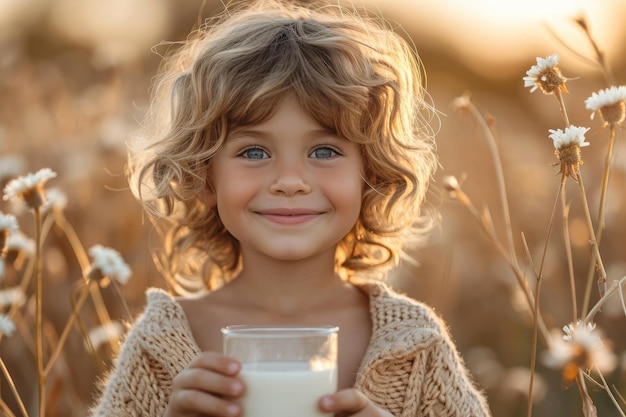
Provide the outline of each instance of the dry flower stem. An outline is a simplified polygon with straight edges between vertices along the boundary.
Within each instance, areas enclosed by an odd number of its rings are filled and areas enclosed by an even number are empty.
[[[596,243],[599,247],[605,225],[604,219],[605,215],[605,205],[610,175],[610,170],[612,165],[614,142],[615,144],[616,132],[615,125],[611,123],[609,141],[605,158],[605,166],[601,186],[600,200],[598,214],[598,222],[596,228]],[[596,269],[596,253],[592,251],[592,258],[590,263],[584,295],[581,317],[584,317],[587,313],[589,306],[594,278]]]
[[[613,281],[612,284],[600,300],[596,303],[585,317],[583,322],[588,323],[592,322],[595,316],[601,309],[604,304],[615,292],[620,291],[620,297],[621,295],[621,287],[626,285],[626,275],[618,281]]]
[[[534,311],[533,316],[533,323],[532,344],[531,351],[530,374],[530,378],[528,390],[527,411],[527,416],[530,417],[532,416],[533,393],[536,367],[537,345],[538,337],[538,323],[536,318],[539,316],[539,303],[541,291],[540,292],[542,279],[538,278],[535,293],[535,302],[533,307]]]
[[[0,356],[0,366],[2,373],[7,381],[10,388],[16,400],[21,413],[24,417],[28,417],[28,413],[21,397],[9,372],[4,362]]]
[[[7,417],[15,417],[15,414],[11,411],[6,403],[0,398],[0,411],[4,412],[6,416]]]
[[[533,393],[536,368],[537,345],[538,339],[538,323],[537,318],[540,314],[539,306],[541,291],[541,285],[543,281],[543,270],[548,250],[548,246],[552,233],[554,221],[557,206],[559,199],[558,194],[553,205],[547,234],[540,265],[538,270],[535,269],[529,249],[525,237],[524,240],[527,257],[534,270],[537,280],[535,291],[535,301],[534,305],[532,342],[531,351],[530,378],[528,391],[527,412],[528,417],[532,416]]]
[[[65,217],[62,212],[55,212],[55,222],[64,233],[67,238],[80,265],[85,277],[90,268],[90,263],[89,258],[79,237],[75,230]],[[98,287],[96,286],[89,286],[95,310],[99,320],[103,325],[111,323],[111,319]],[[114,352],[117,352],[117,346],[111,340],[110,344]]]
[[[596,370],[600,377],[602,381],[602,385],[604,389],[607,393],[615,406],[615,407],[619,412],[622,417],[626,417],[623,410],[621,409],[620,405],[617,401],[612,391],[608,385],[606,380],[602,372],[598,369]]]
[[[576,379],[577,384],[582,397],[583,407],[583,413],[585,417],[597,417],[597,411],[589,394],[584,380],[585,376],[584,372],[580,368],[579,370]]]
[[[582,201],[586,220],[590,235],[590,243],[592,247],[592,253],[595,254],[595,260],[598,270],[598,285],[600,296],[602,297],[606,290],[606,281],[607,275],[599,250],[598,244],[596,238],[587,200],[582,175],[579,169],[576,174]]]
[[[45,377],[48,376],[54,364],[58,358],[63,348],[76,319],[84,303],[87,299],[90,293],[90,288],[94,282],[88,280],[84,289],[76,303],[68,320],[56,344],[55,349],[50,358],[44,370]]]
[[[559,104],[560,110],[564,119],[566,127],[571,125],[570,124],[569,119],[567,113],[566,108],[562,94],[560,90],[558,89],[557,89],[553,92],[556,97]]]
[[[42,248],[43,244],[42,233],[42,219],[40,207],[34,207],[34,212],[36,224],[36,251],[35,255],[36,263],[36,283],[36,292],[35,296],[36,302],[35,325],[35,341],[38,382],[39,417],[45,417],[45,412],[46,376],[44,371],[43,358],[43,321],[42,308],[43,294],[42,290],[43,285],[42,278],[43,263]]]
[[[528,285],[525,275],[520,269],[516,261],[515,263],[509,258],[509,254],[499,241],[492,227],[487,223],[473,204],[471,200],[463,190],[460,189],[455,192],[455,197],[462,205],[466,207],[485,232],[494,246],[503,257],[510,265],[520,286],[524,292],[528,303],[529,309],[533,312],[535,308],[536,301],[534,296]],[[549,341],[550,334],[541,316],[538,315],[533,318],[536,320],[538,329],[544,340]]]
[[[569,229],[569,206],[566,201],[566,192],[565,187],[567,175],[564,173],[561,178],[560,189],[562,212],[563,235],[567,264],[570,290],[572,307],[573,323],[576,323],[578,315],[577,311],[576,294],[575,276],[574,272],[572,252]]]
[[[514,265],[516,269],[519,269],[515,248],[511,223],[510,212],[503,170],[496,142],[491,130],[483,115],[478,110],[474,104],[470,102],[469,107],[476,120],[477,120],[486,138],[492,157],[496,175],[504,220],[505,224],[505,228],[508,244],[509,256],[510,262]]]
[[[605,80],[608,85],[615,85],[615,79],[611,69],[606,61],[604,53],[600,49],[598,45],[589,30],[588,24],[583,20],[577,22],[583,30],[585,34],[590,42],[596,56],[597,62],[600,66],[602,70]]]

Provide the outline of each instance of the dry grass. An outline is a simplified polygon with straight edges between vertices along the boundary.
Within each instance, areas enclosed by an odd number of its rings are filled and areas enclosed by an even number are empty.
[[[430,200],[442,212],[442,223],[427,247],[415,255],[421,265],[403,264],[392,279],[398,288],[434,306],[444,316],[470,369],[487,392],[494,416],[528,415],[529,385],[533,374],[533,416],[583,415],[583,400],[588,393],[599,415],[620,415],[606,390],[586,378],[564,382],[562,370],[548,368],[541,359],[548,346],[537,336],[537,360],[532,373],[534,344],[533,300],[537,290],[537,271],[542,270],[539,311],[548,330],[572,323],[574,299],[581,317],[593,248],[578,184],[569,177],[563,187],[547,129],[565,128],[558,104],[552,97],[522,89],[524,72],[534,63],[532,57],[516,78],[491,84],[431,46],[422,54],[429,76],[430,92],[445,115],[438,137],[442,168],[433,186]],[[40,27],[31,26],[0,43],[0,158],[18,158],[23,162],[19,175],[48,166],[59,174],[46,185],[63,190],[69,201],[64,210],[42,222],[46,238],[42,245],[43,361],[50,359],[72,314],[72,306],[84,288],[90,265],[80,250],[99,243],[117,249],[134,272],[127,286],[110,285],[92,293],[80,310],[78,325],[74,325],[47,379],[46,416],[84,416],[94,390],[94,383],[109,366],[118,344],[101,342],[91,354],[81,334],[111,319],[125,323],[142,310],[145,287],[165,285],[152,264],[149,248],[159,243],[128,188],[123,173],[125,161],[124,138],[131,133],[144,110],[150,78],[154,74],[156,60],[147,54],[116,60],[94,59],[94,46],[77,46]],[[622,127],[618,128],[605,208],[599,209],[609,131],[597,117],[591,122],[583,100],[606,84],[601,70],[596,75],[570,82],[564,99],[571,123],[592,128],[586,135],[592,146],[582,149],[584,185],[593,225],[604,211],[606,225],[599,246],[610,291],[612,282],[626,276],[626,254],[622,240],[626,229],[626,166],[622,161],[625,149]],[[16,333],[0,339],[0,355],[30,415],[37,415],[36,307],[34,279],[27,288],[28,297],[15,313]],[[626,316],[619,291],[615,291],[594,318],[606,344],[622,361],[613,371],[602,375],[623,411],[626,388]],[[18,286],[33,265],[34,256],[7,258],[0,290]],[[170,33],[159,32],[162,38],[181,38],[194,24],[198,5],[187,5],[172,13]],[[17,204],[2,201],[0,212],[15,214],[21,230],[32,239],[37,235],[33,213]],[[467,88],[472,90],[472,101],[479,112],[468,118],[446,106]],[[465,202],[448,198],[443,189],[445,175],[461,178],[461,191],[468,197]],[[16,416],[21,413],[5,377],[0,378],[0,396]],[[500,178],[485,133],[492,133],[502,165]],[[510,213],[510,228],[502,204],[498,180],[504,181]],[[587,311],[601,300],[594,283]],[[565,76],[576,78],[564,59],[561,66]],[[569,211],[564,224],[559,189]],[[9,166],[8,159],[1,159],[0,172]],[[466,207],[473,203],[479,221]],[[530,295],[524,293],[519,282],[526,282]],[[613,72],[624,74],[623,62]],[[590,372],[596,382],[603,384],[597,373]],[[485,120],[488,130],[480,128],[479,120]],[[115,287],[120,290],[125,303],[121,302]],[[556,203],[555,220],[549,220]]]

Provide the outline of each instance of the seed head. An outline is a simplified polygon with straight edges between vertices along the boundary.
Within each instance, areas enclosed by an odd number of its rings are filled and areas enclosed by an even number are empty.
[[[533,66],[526,72],[527,76],[523,78],[525,87],[531,87],[531,93],[538,89],[539,89],[545,94],[553,94],[559,91],[565,93],[569,93],[564,83],[569,80],[562,75],[560,70],[557,66],[559,59],[558,54],[553,54],[545,58],[538,57],[536,58],[537,64]]]
[[[89,277],[95,279],[100,279],[106,277],[116,280],[122,284],[125,284],[128,280],[131,274],[131,270],[116,250],[99,245],[95,245],[89,249],[89,254],[92,256],[93,260]]]
[[[589,146],[589,143],[585,141],[585,134],[590,128],[580,127],[569,125],[564,131],[560,129],[555,130],[551,129],[548,131],[552,134],[548,135],[552,139],[555,148],[554,152],[558,159],[560,164],[560,173],[569,176],[575,177],[579,170],[579,166],[583,164],[580,151],[581,147]]]
[[[44,168],[34,173],[30,173],[25,176],[18,177],[8,182],[4,189],[4,200],[8,200],[17,197],[22,198],[30,208],[38,208],[45,204],[46,200],[44,185],[48,180],[57,176],[57,174],[49,168]]]
[[[543,359],[546,365],[553,368],[562,369],[564,380],[569,383],[574,380],[580,368],[586,371],[595,367],[604,372],[612,371],[617,365],[617,357],[603,341],[600,333],[594,323],[586,323],[580,320],[576,323],[571,323],[563,327],[563,333],[553,330],[549,342],[549,349]]]
[[[585,101],[586,108],[592,111],[591,117],[593,117],[596,111],[599,113],[604,121],[605,125],[618,125],[622,123],[626,117],[626,108],[625,104],[626,98],[626,86],[622,85],[623,86],[612,86],[594,93],[588,98]]]

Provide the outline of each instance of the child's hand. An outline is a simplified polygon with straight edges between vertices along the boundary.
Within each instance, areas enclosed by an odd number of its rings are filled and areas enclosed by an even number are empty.
[[[204,352],[195,359],[179,374],[174,379],[169,404],[164,417],[235,417],[241,415],[241,407],[231,400],[242,395],[245,388],[241,380],[236,377],[241,368],[241,364],[235,360],[214,352]]]
[[[357,417],[394,417],[388,412],[381,409],[375,405],[363,394],[353,389],[344,389],[330,395],[325,396],[320,399],[319,405],[321,410],[327,412],[332,412],[337,416],[346,417],[350,416]]]

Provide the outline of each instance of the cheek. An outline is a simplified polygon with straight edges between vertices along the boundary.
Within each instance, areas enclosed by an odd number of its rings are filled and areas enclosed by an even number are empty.
[[[255,179],[232,175],[226,175],[215,182],[215,200],[218,210],[226,212],[241,209],[249,202],[258,191],[260,186],[259,182],[254,180]]]
[[[328,182],[329,186],[328,191],[337,206],[339,206],[351,213],[357,218],[362,204],[362,202],[364,187],[364,182],[360,176],[350,175],[336,175]]]

